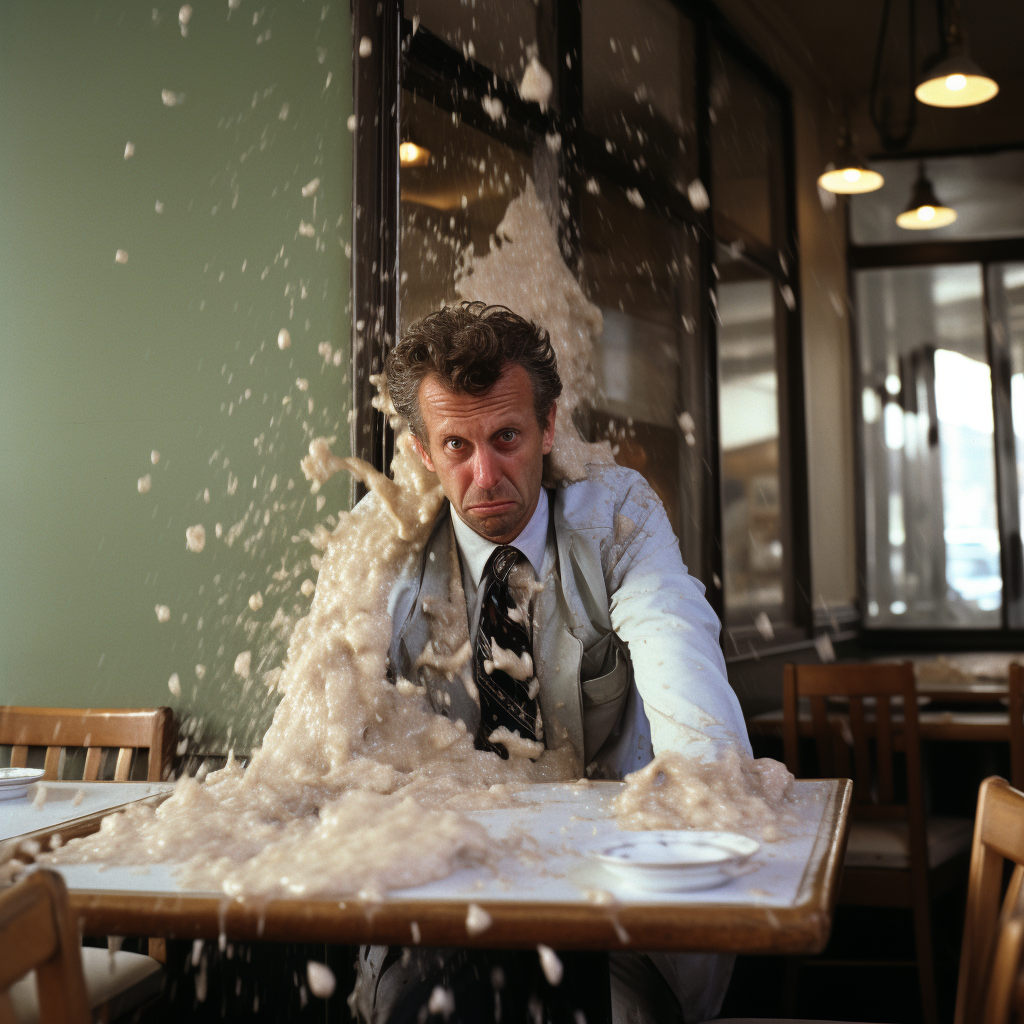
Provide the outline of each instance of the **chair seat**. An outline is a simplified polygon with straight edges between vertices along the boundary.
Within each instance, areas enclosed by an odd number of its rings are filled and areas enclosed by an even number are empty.
[[[146,955],[121,951],[112,954],[104,948],[82,947],[82,964],[90,1010],[108,1004],[107,1019],[112,1020],[135,1009],[148,999],[159,994],[163,986],[164,970],[157,961]],[[13,985],[9,991],[16,1018],[21,1024],[38,1024],[39,1010],[35,971],[32,971]]]
[[[882,868],[898,870],[910,870],[909,827],[907,821],[876,821],[854,820],[850,822],[844,866],[852,868]],[[969,819],[936,817],[927,819],[928,867],[934,868],[970,850],[973,836],[973,821]]]

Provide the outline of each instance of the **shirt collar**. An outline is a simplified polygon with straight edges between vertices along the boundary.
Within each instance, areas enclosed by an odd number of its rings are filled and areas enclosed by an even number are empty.
[[[517,537],[511,541],[509,545],[520,551],[528,560],[539,578],[541,573],[547,540],[549,503],[546,491],[541,488],[537,506],[530,520]],[[469,569],[475,586],[479,586],[487,561],[498,545],[479,535],[452,510],[451,515],[459,549]]]

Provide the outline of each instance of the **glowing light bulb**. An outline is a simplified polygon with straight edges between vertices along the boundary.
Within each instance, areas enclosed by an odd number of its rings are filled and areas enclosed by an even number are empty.
[[[962,74],[951,74],[945,78],[945,85],[948,90],[953,91],[960,91],[967,87],[967,78]]]
[[[430,151],[423,147],[419,146],[412,142],[407,141],[401,143],[399,149],[400,166],[404,167],[417,166],[422,166],[428,163],[430,156]]]
[[[848,182],[853,183],[858,182],[861,176],[861,172],[859,169],[850,167],[843,170],[842,173],[843,179]]]
[[[917,216],[920,221],[930,222],[935,218],[936,212],[934,207],[930,206],[922,206],[917,211]]]

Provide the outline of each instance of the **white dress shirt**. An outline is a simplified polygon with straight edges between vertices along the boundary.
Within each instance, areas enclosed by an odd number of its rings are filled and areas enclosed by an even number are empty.
[[[479,586],[488,560],[493,552],[499,545],[478,534],[452,510],[451,514],[458,547],[463,561],[464,574],[472,583],[472,589],[467,587],[467,601],[471,604],[472,598]],[[523,554],[530,563],[536,576],[540,577],[544,558],[549,522],[549,503],[546,491],[541,488],[537,506],[527,525],[509,544]]]

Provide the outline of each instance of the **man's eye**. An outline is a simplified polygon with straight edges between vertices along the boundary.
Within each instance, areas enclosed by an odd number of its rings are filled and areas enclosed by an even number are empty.
[[[502,440],[508,443],[512,442],[516,436],[516,432],[510,429],[502,432],[501,437]]]
[[[454,438],[448,440],[447,444],[449,448],[454,451],[460,450],[463,443],[460,439]]]

